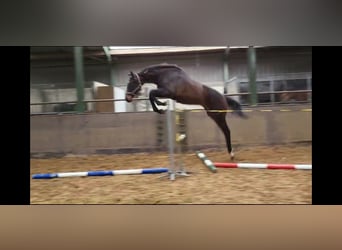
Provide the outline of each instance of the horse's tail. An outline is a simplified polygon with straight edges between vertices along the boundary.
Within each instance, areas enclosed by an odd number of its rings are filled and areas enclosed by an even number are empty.
[[[240,103],[233,99],[233,98],[226,96],[227,104],[233,109],[233,113],[234,113],[245,119],[249,117],[244,113],[242,112],[242,108]]]

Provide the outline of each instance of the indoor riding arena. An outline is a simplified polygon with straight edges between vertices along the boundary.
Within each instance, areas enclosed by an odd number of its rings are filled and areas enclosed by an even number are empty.
[[[38,204],[311,204],[312,192],[311,171],[305,170],[271,170],[249,169],[221,169],[216,173],[210,173],[197,158],[194,153],[186,153],[184,162],[187,171],[191,172],[190,177],[176,177],[175,181],[169,181],[163,174],[149,175],[129,175],[94,177],[61,178],[42,180],[31,180],[31,204]],[[139,154],[105,155],[83,156],[69,156],[62,158],[38,159],[31,159],[31,174],[45,172],[60,172],[113,169],[149,168],[153,166],[168,166],[169,162],[167,154],[149,153]],[[301,163],[311,163],[311,145],[285,145],[283,146],[268,146],[250,147],[239,149],[236,157],[239,162],[265,162],[263,161],[286,163],[290,162]],[[202,150],[209,158],[219,161],[227,161],[224,150]]]
[[[139,54],[138,50],[131,52],[117,52],[101,48],[67,48],[63,51],[52,51],[38,47],[32,50],[31,63],[31,115],[30,120],[31,160],[31,204],[312,204],[312,117],[311,94],[311,48],[304,52],[299,48],[283,48],[256,47],[254,51],[249,48],[236,48],[227,53],[227,49],[216,47],[201,50],[195,46],[191,51],[148,53]],[[181,66],[200,82],[219,91],[222,84],[222,94],[236,94],[236,100],[241,103],[243,112],[249,117],[244,119],[227,110],[226,120],[230,130],[234,156],[233,160],[227,151],[225,137],[220,129],[201,107],[168,101],[166,106],[159,106],[167,112],[160,114],[153,111],[147,98],[150,88],[142,89],[141,95],[131,103],[126,103],[124,96],[130,67],[135,73],[150,64],[165,62],[168,57],[170,62]],[[119,62],[108,71],[106,58],[114,57],[116,52]],[[256,55],[255,75],[247,73],[254,69],[249,59]],[[216,163],[239,163],[233,167],[222,168]],[[246,88],[253,80],[256,85],[254,96],[251,88]],[[300,94],[300,100],[290,96],[293,90]],[[271,67],[278,58],[285,59],[275,67]],[[222,59],[222,53],[229,58],[229,62]],[[301,63],[294,67],[293,61],[299,62],[302,57]],[[199,158],[199,153],[205,154],[205,159]],[[281,98],[287,90],[286,100]],[[303,86],[306,88],[295,88],[291,86]],[[59,78],[65,72],[65,79]],[[94,56],[103,61],[94,60]]]

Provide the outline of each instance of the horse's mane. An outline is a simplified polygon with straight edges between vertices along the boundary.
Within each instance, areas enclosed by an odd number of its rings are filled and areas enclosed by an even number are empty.
[[[162,69],[167,69],[167,68],[180,70],[183,71],[183,69],[178,66],[179,65],[173,64],[161,63],[163,64],[152,65],[145,68],[140,72],[143,73],[148,73],[146,72]]]

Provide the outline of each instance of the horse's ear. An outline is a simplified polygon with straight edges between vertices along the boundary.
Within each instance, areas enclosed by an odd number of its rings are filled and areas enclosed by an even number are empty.
[[[130,74],[129,72],[128,76],[132,76],[133,78],[134,75],[132,71],[130,71]]]

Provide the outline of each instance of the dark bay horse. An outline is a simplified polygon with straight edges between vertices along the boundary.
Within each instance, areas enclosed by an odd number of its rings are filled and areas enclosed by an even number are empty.
[[[141,88],[144,83],[153,83],[157,85],[157,89],[151,90],[149,94],[149,98],[154,111],[162,114],[165,111],[158,109],[157,105],[166,105],[166,102],[162,102],[156,98],[169,98],[183,104],[202,105],[207,112],[207,115],[212,118],[225,135],[225,138],[228,152],[232,160],[234,156],[231,144],[231,139],[230,130],[226,122],[226,116],[227,112],[218,112],[221,110],[227,110],[229,105],[235,114],[236,114],[243,118],[248,117],[241,111],[241,105],[232,98],[224,96],[217,91],[190,78],[181,68],[176,65],[168,64],[151,65],[138,73],[130,72],[129,77],[130,76],[126,91],[126,102],[132,102],[133,98],[138,94]]]

